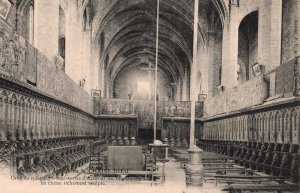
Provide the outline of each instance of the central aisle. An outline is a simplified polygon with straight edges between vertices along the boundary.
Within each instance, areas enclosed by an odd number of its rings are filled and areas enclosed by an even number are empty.
[[[158,182],[151,185],[149,182],[124,181],[116,181],[112,182],[108,181],[106,186],[102,186],[102,192],[111,192],[122,193],[126,192],[159,193],[185,193],[194,192],[186,188],[185,179],[185,171],[180,166],[180,162],[176,162],[175,160],[171,159],[169,162],[165,163],[165,182],[163,183]],[[213,183],[205,183],[203,187],[196,189],[196,193],[225,193],[220,190],[220,187],[216,187]],[[162,172],[162,163],[158,163],[159,169]]]

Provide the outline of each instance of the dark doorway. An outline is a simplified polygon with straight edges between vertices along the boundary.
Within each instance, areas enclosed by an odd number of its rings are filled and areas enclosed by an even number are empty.
[[[151,143],[153,143],[154,133],[152,129],[138,129],[138,141],[140,145],[145,145]],[[157,130],[157,139],[160,140],[161,138],[161,130]]]

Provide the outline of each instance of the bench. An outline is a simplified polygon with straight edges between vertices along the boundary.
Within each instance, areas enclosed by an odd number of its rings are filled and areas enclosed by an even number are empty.
[[[205,173],[216,173],[220,174],[225,175],[228,173],[232,173],[237,172],[245,174],[252,175],[254,174],[254,171],[250,169],[244,168],[240,168],[232,167],[234,168],[222,167],[218,167],[214,168],[206,168],[204,169]]]
[[[285,178],[283,177],[265,176],[244,175],[243,175],[205,175],[205,179],[208,180],[216,180],[216,184],[217,186],[218,182],[229,182],[233,183],[238,182],[251,182],[256,184],[260,184],[261,182],[272,181],[280,183],[284,183]]]
[[[146,180],[147,176],[150,176],[152,180],[154,178],[159,178],[163,177],[163,172],[155,171],[135,171],[117,172],[110,171],[106,171],[102,172],[89,172],[85,174],[92,174],[103,177],[117,177],[117,179],[122,180],[129,176],[140,177],[144,177]]]
[[[232,184],[223,189],[223,191],[229,191],[229,193],[236,193],[244,191],[257,191],[272,192],[276,191],[279,192],[296,191],[298,190],[298,186],[295,184],[276,184],[272,185],[258,184],[246,185]]]
[[[218,167],[222,167],[220,166],[225,167],[233,167],[234,165],[234,163],[203,163],[203,166],[206,167],[215,167],[213,166]]]

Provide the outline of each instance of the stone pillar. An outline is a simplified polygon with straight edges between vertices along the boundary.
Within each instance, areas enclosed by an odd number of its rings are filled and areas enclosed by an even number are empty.
[[[179,101],[180,99],[180,82],[179,79],[175,87],[173,88],[175,88],[174,99],[175,101]]]
[[[35,0],[34,3],[34,43],[35,47],[41,51],[48,58],[52,61],[55,61],[55,59],[58,54],[58,50],[59,28],[59,0]]]
[[[91,27],[88,22],[87,24],[86,22],[86,28],[84,32],[83,33],[83,40],[84,46],[83,44],[84,50],[84,64],[83,68],[84,72],[84,75],[86,79],[86,83],[84,89],[89,93],[91,93],[91,89],[93,89],[93,84],[92,84],[94,76],[94,70],[92,65],[91,64]]]
[[[90,42],[91,40],[91,68],[90,75],[92,79],[91,80],[91,87],[92,89],[96,89],[101,90],[101,94],[102,96],[103,92],[101,85],[101,78],[102,78],[100,60],[100,55],[99,57],[100,47],[98,43],[97,42],[99,41],[93,40],[91,38]]]
[[[237,73],[238,69],[238,26],[239,28],[237,21],[237,10],[238,8],[232,5],[231,10],[230,20],[229,24],[225,25],[223,31],[223,38],[222,65],[222,85],[224,85],[225,89],[230,88],[231,88],[238,85],[238,79],[237,81],[238,75]]]
[[[201,187],[203,184],[203,171],[202,156],[202,152],[204,152],[200,149],[201,148],[195,147],[188,149],[188,161],[187,170],[189,178],[188,181],[188,186],[193,187]]]
[[[182,95],[182,100],[185,101],[189,100],[187,94],[187,87],[189,86],[188,83],[188,68],[189,67],[185,66],[184,77],[183,82],[183,86],[182,90],[183,88]]]
[[[197,60],[198,62],[197,67],[198,67],[200,72],[197,78],[197,86],[200,94],[206,94],[208,93],[209,81],[209,70],[211,66],[210,67],[209,59],[208,46],[205,45],[204,46],[202,41],[198,41],[198,55],[197,53],[198,60]]]
[[[84,67],[83,62],[83,52],[84,54],[83,47],[83,19],[82,15],[79,15],[79,13],[77,5],[77,1],[69,1],[68,5],[68,9],[66,15],[66,49],[65,70],[66,74],[70,77],[78,84],[79,84],[80,79],[81,81],[84,77],[83,70]]]
[[[102,92],[101,93],[101,97],[105,97],[104,98],[106,97],[105,92],[106,94],[105,87],[105,69],[103,63],[101,66],[100,72],[101,70],[101,83],[100,84]]]
[[[281,31],[282,17],[282,0],[272,1],[274,0],[260,0],[259,5],[259,17],[258,22],[259,20],[258,35],[258,56],[259,64],[264,65],[266,72],[270,71],[274,69],[281,64],[281,35],[282,29]]]
[[[214,86],[214,65],[215,67],[214,61],[215,63],[214,59],[215,55],[214,54],[215,48],[214,50],[215,42],[215,33],[213,32],[208,32],[208,64],[207,68],[208,76],[208,90],[207,94],[208,98],[212,97],[213,96]]]

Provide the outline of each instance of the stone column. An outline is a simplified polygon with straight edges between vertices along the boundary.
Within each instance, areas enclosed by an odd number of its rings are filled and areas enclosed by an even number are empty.
[[[231,88],[238,85],[238,79],[237,81],[238,73],[237,75],[238,67],[238,26],[239,28],[237,21],[237,11],[238,7],[232,6],[231,9],[230,22],[224,26],[223,33],[223,38],[222,65],[222,85],[224,85],[225,89],[230,88]]]
[[[259,5],[259,17],[258,22],[259,20],[258,33],[258,56],[259,64],[264,65],[266,72],[270,71],[274,69],[281,64],[281,35],[282,29],[281,31],[282,17],[282,0],[272,1],[274,0],[260,0]]]
[[[208,56],[209,54],[208,61],[208,65],[207,69],[208,73],[208,98],[212,97],[213,96],[214,86],[214,70],[215,66],[214,61],[214,54],[215,48],[214,50],[215,42],[215,32],[208,32]]]
[[[101,97],[107,98],[106,97],[105,92],[106,94],[105,87],[105,73],[106,69],[105,69],[103,64],[102,64],[100,69],[101,73],[101,91],[102,89],[101,93]]]
[[[100,65],[99,54],[100,50],[99,49],[99,45],[97,45],[97,41],[91,39],[91,51],[90,49],[91,57],[90,61],[91,63],[90,74],[91,78],[90,83],[92,89],[96,89],[101,90],[101,94],[102,94],[101,81],[101,76],[100,71],[101,67]]]
[[[185,101],[189,100],[187,94],[187,87],[189,86],[188,83],[188,68],[186,64],[184,72],[183,84],[183,86],[182,90],[183,88],[182,95],[182,100]]]
[[[36,47],[38,49],[48,58],[53,62],[58,54],[59,25],[59,0],[35,0],[34,3],[34,44]]]
[[[77,1],[69,1],[68,5],[68,9],[66,15],[66,49],[65,70],[66,74],[72,78],[78,85],[80,83],[78,82],[84,78],[83,63],[83,25],[82,21],[83,17],[82,15],[79,15],[79,13],[77,5]]]
[[[198,94],[206,94],[208,93],[209,83],[209,70],[211,67],[209,61],[208,45],[203,45],[203,42],[199,40],[198,43],[198,55],[197,53],[198,61],[197,59],[198,63],[197,66],[199,69],[197,80],[197,90],[199,90]]]
[[[93,74],[94,69],[92,68],[91,61],[91,27],[88,22],[87,24],[86,22],[86,28],[84,32],[83,31],[84,55],[84,64],[83,68],[84,72],[84,75],[86,79],[86,83],[84,88],[89,94],[91,91],[92,88],[93,90],[93,84],[92,84],[94,76],[94,72]]]

